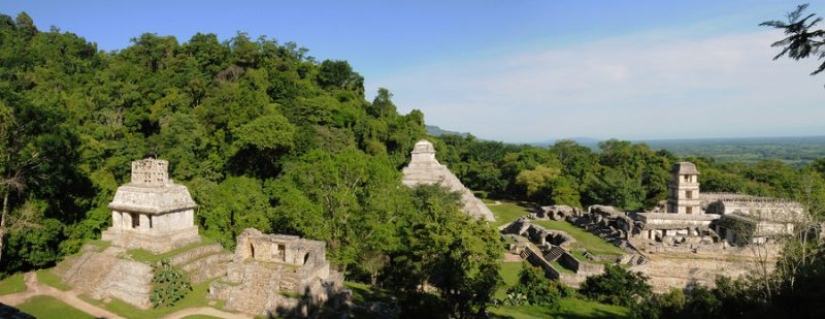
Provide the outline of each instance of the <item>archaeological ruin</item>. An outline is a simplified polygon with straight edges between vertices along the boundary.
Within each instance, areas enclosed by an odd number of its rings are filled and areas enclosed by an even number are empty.
[[[146,159],[132,162],[131,182],[118,188],[113,200],[108,206],[112,211],[112,226],[102,233],[102,240],[111,241],[113,245],[129,249],[141,248],[154,253],[162,253],[200,241],[197,228],[194,224],[194,208],[197,206],[185,186],[173,183],[168,177],[168,162],[164,160]]]
[[[801,204],[789,200],[737,194],[700,193],[699,173],[694,164],[689,162],[680,162],[672,166],[667,198],[653,210],[645,212],[623,212],[609,206],[593,205],[585,211],[561,205],[542,207],[528,217],[499,228],[505,235],[523,239],[510,246],[512,250],[533,264],[543,268],[549,277],[559,279],[572,286],[578,286],[587,276],[599,273],[604,262],[625,264],[649,277],[655,291],[662,292],[672,287],[682,287],[695,282],[711,286],[717,274],[735,277],[752,272],[760,266],[770,269],[782,246],[783,239],[793,234],[795,225],[807,219]],[[601,256],[585,251],[574,252],[570,245],[576,240],[563,232],[545,229],[530,222],[537,219],[565,220],[590,232],[623,249],[626,254]],[[558,267],[564,267],[569,272],[561,271]]]
[[[298,300],[292,296],[306,296],[312,298],[315,304],[322,304],[342,289],[343,278],[341,274],[330,270],[330,264],[326,259],[325,242],[310,240],[290,235],[264,234],[257,230],[249,228],[238,236],[233,261],[227,266],[227,275],[211,284],[208,297],[226,301],[225,309],[241,311],[247,313],[269,315],[275,314],[284,309],[293,309],[298,307]]]
[[[495,221],[495,217],[486,205],[480,200],[473,195],[472,191],[465,187],[457,177],[444,165],[439,163],[435,156],[436,152],[432,143],[426,140],[422,140],[416,143],[411,153],[411,162],[402,170],[403,176],[403,184],[407,186],[414,186],[420,184],[439,184],[451,191],[460,193],[464,212],[469,215],[477,219],[484,219],[490,221]]]
[[[149,296],[152,289],[153,263],[134,256],[161,255],[173,266],[182,270],[193,284],[211,281],[208,297],[226,301],[226,309],[264,316],[293,311],[301,311],[307,304],[300,304],[299,299],[321,303],[331,298],[341,291],[342,275],[331,270],[325,255],[325,243],[288,235],[264,234],[254,229],[246,229],[238,238],[234,254],[228,252],[219,244],[202,241],[194,221],[194,210],[197,206],[185,186],[173,183],[168,177],[168,162],[163,160],[147,159],[132,162],[131,182],[119,187],[109,207],[112,211],[112,226],[103,232],[102,239],[111,246],[88,244],[82,248],[80,255],[68,258],[56,266],[53,272],[76,291],[106,302],[114,297],[144,310],[151,306]]]

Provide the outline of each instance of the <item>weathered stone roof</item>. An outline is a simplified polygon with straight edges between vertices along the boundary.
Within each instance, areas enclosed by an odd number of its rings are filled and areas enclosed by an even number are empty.
[[[124,212],[151,214],[160,214],[190,209],[198,206],[191,197],[186,186],[175,184],[168,178],[168,161],[150,158],[132,162],[132,179],[129,183],[118,188],[113,200],[108,206],[112,210]]]
[[[429,141],[423,140],[416,143],[411,153],[412,157],[409,165],[402,170],[403,176],[403,184],[407,186],[414,186],[420,184],[439,184],[453,191],[461,193],[464,212],[476,218],[483,218],[493,222],[495,218],[487,206],[472,194],[448,168],[437,161],[435,157],[435,149]]]
[[[160,187],[137,185],[131,183],[119,187],[112,202],[108,206],[110,209],[123,212],[130,212],[152,214],[160,214],[195,208],[197,205],[191,197],[186,186],[170,183]]]
[[[698,175],[700,174],[693,163],[689,162],[678,162],[673,165],[671,169],[671,173],[675,173],[681,175]]]

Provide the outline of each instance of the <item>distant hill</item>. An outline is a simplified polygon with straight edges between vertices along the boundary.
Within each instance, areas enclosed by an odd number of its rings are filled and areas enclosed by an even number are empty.
[[[433,136],[452,135],[458,135],[463,137],[467,137],[470,133],[462,132],[458,132],[441,129],[440,127],[432,125],[425,125],[425,130],[426,128],[427,133]]]
[[[594,138],[586,137],[570,137],[572,138],[552,139],[539,142],[527,143],[530,145],[540,147],[545,147],[554,145],[557,141],[564,140],[572,140],[580,145],[588,147],[594,150],[598,148],[598,144],[600,140]]]

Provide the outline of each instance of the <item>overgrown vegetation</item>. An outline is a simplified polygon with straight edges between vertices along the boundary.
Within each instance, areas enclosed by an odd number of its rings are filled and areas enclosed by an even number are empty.
[[[515,306],[523,304],[546,306],[550,306],[550,308],[557,308],[562,297],[569,297],[573,294],[571,290],[558,281],[552,281],[547,279],[543,271],[524,262],[522,268],[519,274],[518,282],[507,290],[507,298],[504,303]]]
[[[163,259],[153,266],[152,291],[149,298],[154,308],[163,307],[169,307],[173,306],[179,301],[185,298],[187,294],[192,291],[192,287],[186,275],[179,269],[171,265],[168,259]]]
[[[648,278],[641,273],[630,271],[618,265],[606,265],[604,274],[588,277],[579,289],[580,293],[592,300],[613,305],[631,306],[651,295],[651,286],[646,282]]]

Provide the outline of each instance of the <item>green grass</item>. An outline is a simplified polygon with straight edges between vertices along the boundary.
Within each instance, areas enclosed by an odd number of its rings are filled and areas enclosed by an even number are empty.
[[[15,307],[21,311],[31,315],[37,318],[93,318],[95,317],[70,306],[55,298],[50,296],[36,296],[23,303]]]
[[[518,280],[518,275],[522,268],[523,262],[500,262],[500,271],[499,273],[504,281],[504,285],[497,290],[494,296],[494,298],[501,300],[506,299],[506,290],[516,284]]]
[[[550,318],[626,318],[628,315],[628,309],[623,307],[603,304],[595,302],[573,298],[564,298],[557,309],[553,309],[549,307],[524,305],[522,306],[509,306],[493,307],[489,308],[493,318],[529,319]]]
[[[126,318],[143,319],[158,318],[183,309],[197,307],[209,307],[208,303],[212,300],[205,298],[211,281],[193,285],[193,290],[183,299],[174,306],[166,308],[158,308],[145,310],[139,309],[119,299],[113,297],[109,303],[90,298],[82,294],[80,298],[92,304],[110,311]],[[218,300],[215,309],[223,309],[225,302]]]
[[[61,278],[53,273],[51,268],[47,269],[43,269],[36,271],[37,278],[39,282],[50,286],[60,290],[65,291],[71,290],[71,287],[63,283]]]
[[[544,220],[539,220],[537,221],[532,221],[533,224],[541,226],[547,229],[551,229],[564,231],[576,239],[576,242],[571,246],[575,250],[583,249],[593,254],[608,255],[621,255],[625,253],[622,249],[604,240],[597,236],[590,233],[583,229],[564,221]]]
[[[220,317],[216,317],[205,315],[193,315],[189,316],[183,317],[183,319],[221,319]]]
[[[12,294],[24,291],[27,289],[27,285],[25,283],[23,273],[17,273],[0,281],[0,295]]]
[[[166,252],[162,254],[156,254],[143,249],[138,249],[128,250],[126,253],[131,256],[133,260],[139,261],[151,264],[155,264],[164,258],[168,258],[195,248],[213,244],[217,241],[201,236],[202,240],[200,242],[196,243],[190,245]]]
[[[111,246],[111,242],[110,241],[96,240],[91,240],[85,243],[87,244],[97,246],[97,252],[102,252]]]
[[[530,211],[524,207],[519,205],[515,202],[503,201],[498,205],[491,204],[495,201],[489,201],[485,200],[485,202],[494,215],[496,219],[494,226],[497,227],[506,224],[515,220],[522,216],[528,215]]]

